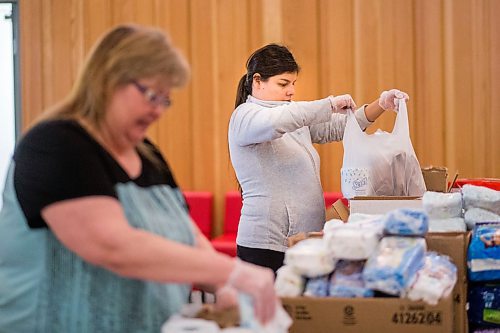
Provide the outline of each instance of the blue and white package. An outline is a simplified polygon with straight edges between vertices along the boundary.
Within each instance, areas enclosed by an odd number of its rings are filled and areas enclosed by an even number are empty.
[[[336,265],[334,272],[331,277],[329,295],[333,297],[353,298],[358,297],[373,297],[374,293],[373,291],[365,287],[362,277],[362,273],[364,265],[364,261],[352,261],[340,260]]]
[[[428,215],[422,210],[409,209],[405,208],[401,208],[388,212],[383,218],[385,227],[384,228],[384,232],[389,235],[412,236],[422,236],[426,234],[428,230]]]
[[[318,277],[308,279],[306,283],[305,290],[303,294],[304,296],[317,297],[325,297],[329,296],[329,282],[330,278],[328,274],[324,276]]]
[[[412,284],[406,289],[406,297],[411,300],[422,300],[431,305],[436,305],[440,299],[448,297],[454,287],[457,280],[457,268],[450,260],[449,256],[440,255],[435,252],[428,252],[425,257],[424,263],[424,267],[417,271],[416,277]]]
[[[469,288],[468,300],[469,306],[468,315],[469,323],[475,325],[500,328],[500,285],[479,285]]]
[[[472,238],[468,250],[467,260],[469,273],[469,279],[472,281],[483,281],[500,280],[500,222],[492,222],[490,223],[478,223],[474,228]]]
[[[416,237],[405,237],[389,236],[382,239],[376,251],[368,260],[365,265],[362,276],[367,288],[381,291],[388,294],[395,295],[399,295],[412,283],[417,271],[423,267],[427,246],[424,238]]]

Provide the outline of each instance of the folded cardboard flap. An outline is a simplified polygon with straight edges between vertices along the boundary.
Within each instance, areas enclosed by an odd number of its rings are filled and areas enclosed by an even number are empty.
[[[332,205],[333,211],[333,218],[341,220],[345,222],[347,222],[350,212],[349,213],[349,208],[345,206],[341,199],[339,199]]]
[[[466,306],[467,300],[467,250],[470,240],[470,232],[447,232],[443,233],[431,232],[426,235],[426,240],[429,251],[434,251],[441,254],[449,256],[453,262],[457,267],[457,282],[452,292],[454,304],[454,333],[464,333],[468,332],[468,326]]]
[[[441,192],[447,192],[448,188],[447,182],[448,176],[448,169],[445,167],[430,166],[422,168],[422,172],[424,179],[425,184],[428,191]]]

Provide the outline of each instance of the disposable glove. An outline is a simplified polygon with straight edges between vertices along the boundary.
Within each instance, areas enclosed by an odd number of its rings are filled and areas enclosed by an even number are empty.
[[[238,294],[237,290],[230,286],[226,284],[215,292],[215,309],[220,311],[238,306]]]
[[[398,112],[398,105],[399,107],[398,99],[405,99],[405,101],[409,101],[409,97],[408,94],[397,89],[390,89],[392,90],[382,92],[379,98],[379,106],[383,109],[385,110],[390,109],[395,110],[393,111]]]
[[[351,110],[356,108],[356,104],[352,98],[349,94],[344,94],[346,95],[341,95],[333,97],[334,96],[329,96],[330,104],[331,102],[332,112],[338,113],[341,113],[348,109],[352,109]]]
[[[252,299],[255,317],[263,324],[264,324],[274,318],[276,307],[278,300],[274,288],[274,273],[270,269],[246,263],[236,258],[236,264],[227,281],[227,285],[245,294],[249,295]]]

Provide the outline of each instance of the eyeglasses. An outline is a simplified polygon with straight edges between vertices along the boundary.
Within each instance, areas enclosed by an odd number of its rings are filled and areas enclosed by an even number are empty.
[[[150,88],[141,84],[134,80],[132,82],[137,89],[142,93],[148,102],[154,106],[160,106],[160,105],[166,108],[170,107],[172,103],[169,97],[161,95]]]

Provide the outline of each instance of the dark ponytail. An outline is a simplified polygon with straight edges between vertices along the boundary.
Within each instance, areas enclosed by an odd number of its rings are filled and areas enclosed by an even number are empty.
[[[241,104],[245,103],[245,102],[247,98],[251,93],[251,85],[249,89],[248,87],[247,80],[247,74],[243,75],[239,82],[237,90],[237,94],[235,104],[235,108],[239,106]]]
[[[235,103],[235,108],[246,102],[247,96],[252,94],[252,86],[254,74],[259,74],[262,81],[267,81],[270,77],[284,73],[298,73],[300,69],[291,52],[284,46],[273,44],[269,44],[255,51],[249,58],[246,65],[247,72],[239,81]]]

